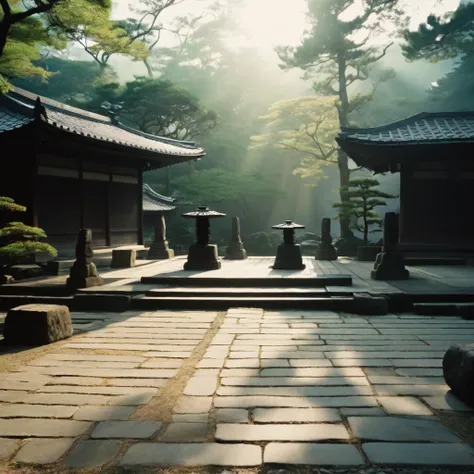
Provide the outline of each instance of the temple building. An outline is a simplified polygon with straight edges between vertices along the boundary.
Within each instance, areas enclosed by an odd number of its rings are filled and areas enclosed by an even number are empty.
[[[405,256],[424,257],[451,257],[472,258],[474,254],[474,112],[453,113],[424,113],[384,126],[366,129],[343,129],[336,141],[355,163],[376,173],[400,173],[400,247]]]
[[[144,213],[157,211],[158,204],[165,213],[172,208],[172,200],[156,194],[151,189],[143,188],[143,172],[201,158],[206,152],[194,143],[177,141],[146,134],[124,126],[115,118],[95,114],[35,95],[20,89],[15,89],[0,97],[0,155],[2,159],[2,171],[0,175],[0,194],[14,198],[16,202],[27,207],[27,212],[20,217],[27,224],[41,227],[47,232],[49,242],[58,249],[60,257],[73,255],[78,229],[91,228],[95,248],[143,244]]]

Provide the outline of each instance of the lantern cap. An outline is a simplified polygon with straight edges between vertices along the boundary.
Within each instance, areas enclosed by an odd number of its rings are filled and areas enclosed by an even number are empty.
[[[195,218],[204,217],[211,218],[224,217],[227,215],[216,211],[211,210],[206,206],[199,206],[196,210],[183,214],[182,213],[182,217],[186,217]]]
[[[285,223],[272,226],[273,229],[278,229],[282,230],[289,229],[304,229],[305,227],[306,226],[295,223],[291,220],[286,220],[286,222]]]

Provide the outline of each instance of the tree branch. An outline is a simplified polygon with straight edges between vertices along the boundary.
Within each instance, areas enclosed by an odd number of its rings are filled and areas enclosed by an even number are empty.
[[[35,7],[25,11],[11,14],[10,19],[10,23],[13,24],[21,21],[27,18],[36,14],[44,13],[51,10],[60,0],[49,0],[49,3],[40,3]],[[2,0],[2,8],[3,6],[3,2],[6,0]]]

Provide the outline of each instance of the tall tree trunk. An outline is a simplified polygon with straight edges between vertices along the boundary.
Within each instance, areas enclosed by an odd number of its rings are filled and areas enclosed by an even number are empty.
[[[146,59],[143,61],[148,73],[149,78],[153,78],[154,77],[153,70],[148,60],[149,59]]]
[[[348,127],[349,123],[348,117],[349,111],[349,102],[346,81],[346,63],[345,52],[342,51],[337,55],[339,87],[339,94],[340,104],[338,108],[339,121],[341,127]],[[350,200],[347,191],[344,190],[344,187],[348,186],[350,178],[350,173],[347,154],[342,149],[338,149],[338,164],[340,176],[340,195],[342,204]],[[341,236],[343,238],[348,238],[354,236],[350,228],[350,218],[344,218],[340,218]]]
[[[5,23],[4,19],[0,24],[0,57],[2,57],[6,44],[11,25],[9,23]]]

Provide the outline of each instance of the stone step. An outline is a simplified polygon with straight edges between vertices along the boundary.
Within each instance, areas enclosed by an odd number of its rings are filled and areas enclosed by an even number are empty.
[[[180,296],[166,297],[134,296],[131,301],[131,309],[136,310],[179,309],[193,309],[224,310],[233,307],[256,307],[266,309],[309,309],[318,310],[349,311],[353,302],[353,297],[266,297],[254,296],[250,297],[226,296],[202,297],[184,297]]]
[[[129,246],[116,247],[114,248],[110,247],[99,249],[94,249],[94,254],[93,261],[97,268],[101,268],[110,267],[112,260],[112,254],[113,250],[128,249],[135,249],[137,253],[137,259],[146,259],[149,250],[143,246],[131,245]],[[73,264],[76,258],[72,257],[56,259],[48,262],[47,263],[46,267],[49,274],[58,275],[69,271]]]
[[[426,303],[428,302],[414,304],[414,310],[416,314],[434,316],[460,316],[466,319],[474,319],[474,302],[458,302],[446,302]]]
[[[71,308],[73,300],[72,296],[63,297],[49,296],[39,296],[17,295],[0,295],[0,311],[6,311],[17,306],[28,304],[50,304],[65,305]]]
[[[220,287],[229,288],[234,287],[247,288],[251,287],[262,288],[274,288],[278,287],[291,288],[322,288],[328,286],[352,286],[352,277],[349,275],[333,275],[329,274],[325,275],[321,274],[316,277],[300,278],[283,277],[267,278],[255,278],[211,277],[202,278],[182,277],[142,277],[141,282],[145,284],[167,285],[177,287]]]
[[[336,296],[333,294],[329,295],[325,288],[264,288],[230,287],[198,287],[194,288],[178,287],[170,287],[166,288],[155,288],[145,292],[145,296],[154,297],[180,297],[184,298],[197,297],[227,297],[231,298],[235,297],[242,298],[272,298],[276,297],[307,298],[326,298],[329,296]]]

